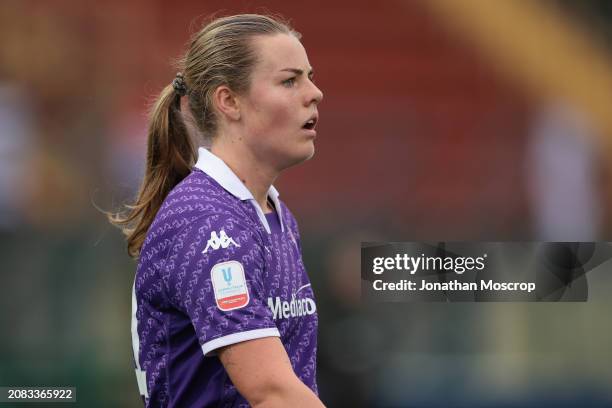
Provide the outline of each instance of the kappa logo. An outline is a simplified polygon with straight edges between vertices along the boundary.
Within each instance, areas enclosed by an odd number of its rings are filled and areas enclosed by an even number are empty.
[[[224,230],[221,230],[219,236],[216,231],[213,231],[209,240],[208,241],[206,246],[202,253],[207,253],[210,247],[211,250],[216,250],[220,248],[226,249],[232,244],[239,248],[241,246],[235,242],[235,241],[226,234]]]

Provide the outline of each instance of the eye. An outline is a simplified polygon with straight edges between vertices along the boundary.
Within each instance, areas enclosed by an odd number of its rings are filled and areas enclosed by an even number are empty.
[[[295,84],[296,78],[294,77],[287,79],[282,82],[283,86],[288,87],[288,88],[293,86]]]

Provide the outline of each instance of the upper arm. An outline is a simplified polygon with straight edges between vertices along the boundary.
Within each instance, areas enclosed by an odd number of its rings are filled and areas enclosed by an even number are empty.
[[[204,355],[213,354],[217,349],[227,345],[251,339],[280,335],[267,302],[262,275],[264,269],[263,246],[251,230],[230,217],[213,214],[194,224],[177,236],[175,244],[166,264],[168,298],[171,304],[184,313],[191,321]]]
[[[247,399],[252,406],[303,406],[322,407],[321,403],[317,396],[297,378],[284,347],[278,337],[269,337],[233,344],[219,350],[219,358],[233,383],[241,394]]]

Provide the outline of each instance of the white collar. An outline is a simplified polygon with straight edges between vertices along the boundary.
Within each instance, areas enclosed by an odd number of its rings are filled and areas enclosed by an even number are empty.
[[[213,179],[227,191],[242,201],[247,200],[251,201],[256,210],[260,220],[267,232],[271,233],[270,227],[263,211],[251,193],[237,176],[223,160],[205,148],[201,147],[198,150],[198,158],[195,167],[201,170]],[[273,201],[282,231],[284,231],[284,227],[281,214],[281,208],[279,198],[279,193],[274,186],[270,186],[268,193],[268,197]]]

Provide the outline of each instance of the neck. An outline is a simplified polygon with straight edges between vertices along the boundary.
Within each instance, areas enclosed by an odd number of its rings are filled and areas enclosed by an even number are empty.
[[[250,192],[265,213],[273,211],[268,204],[267,198],[269,189],[278,176],[279,172],[267,167],[261,161],[256,159],[252,152],[240,143],[228,137],[216,137],[211,146],[211,152],[224,161],[243,183]]]

